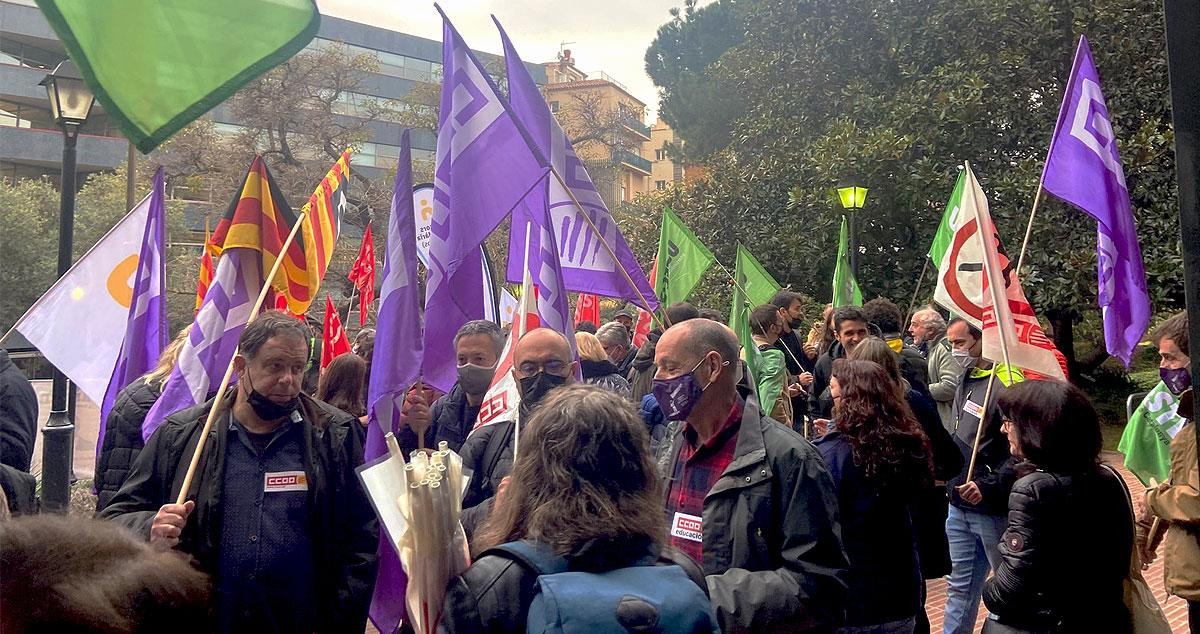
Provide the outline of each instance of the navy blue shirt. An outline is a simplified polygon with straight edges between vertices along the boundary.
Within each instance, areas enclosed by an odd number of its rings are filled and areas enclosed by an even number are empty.
[[[308,480],[304,457],[305,423],[297,413],[275,431],[267,434],[251,434],[230,415],[222,487],[221,539],[216,584],[217,619],[221,631],[286,632],[312,632],[314,620],[314,571],[308,502]]]

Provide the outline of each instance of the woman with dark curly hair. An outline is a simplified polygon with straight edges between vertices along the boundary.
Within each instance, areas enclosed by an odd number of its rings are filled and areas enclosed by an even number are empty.
[[[845,634],[874,633],[912,633],[920,607],[922,582],[909,503],[933,482],[932,452],[929,441],[919,425],[898,386],[881,366],[871,361],[840,359],[834,361],[830,389],[833,405],[833,430],[816,442],[837,487],[843,543],[851,565],[847,577],[849,592],[846,626],[839,631]]]

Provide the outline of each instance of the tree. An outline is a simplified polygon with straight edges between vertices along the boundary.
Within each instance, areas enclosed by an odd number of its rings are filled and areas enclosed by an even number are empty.
[[[989,197],[992,213],[1010,254],[1018,252],[1079,33],[1087,33],[1099,67],[1137,218],[1152,299],[1159,310],[1181,305],[1173,162],[1161,7],[1147,0],[1103,0],[1086,6],[1001,0],[880,4],[866,0],[762,0],[747,4],[740,13],[745,40],[723,53],[711,70],[720,76],[711,89],[740,95],[746,104],[719,148],[704,161],[711,177],[688,188],[681,210],[700,236],[724,236],[710,247],[726,262],[732,258],[734,239],[744,241],[781,281],[790,281],[813,297],[828,298],[840,213],[832,189],[850,179],[871,189],[859,222],[860,280],[866,295],[885,295],[899,302],[912,295],[929,244],[953,184],[957,164],[969,159]],[[1095,228],[1088,216],[1044,197],[1021,278],[1035,308],[1050,318],[1059,341],[1069,341],[1071,325],[1084,313],[1095,313]],[[695,143],[687,127],[677,130],[689,147]]]

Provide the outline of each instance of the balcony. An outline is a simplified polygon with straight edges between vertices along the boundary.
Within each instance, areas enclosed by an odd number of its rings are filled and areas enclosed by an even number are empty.
[[[615,150],[613,153],[613,161],[614,165],[623,165],[641,173],[647,176],[651,176],[651,162],[631,152]]]
[[[651,132],[650,128],[630,114],[621,112],[617,116],[617,120],[621,125],[646,141],[651,141]]]

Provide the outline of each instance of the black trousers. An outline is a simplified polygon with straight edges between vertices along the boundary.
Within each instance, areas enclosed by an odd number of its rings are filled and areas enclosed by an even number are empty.
[[[1188,601],[1188,616],[1190,631],[1193,634],[1200,634],[1200,601]]]

